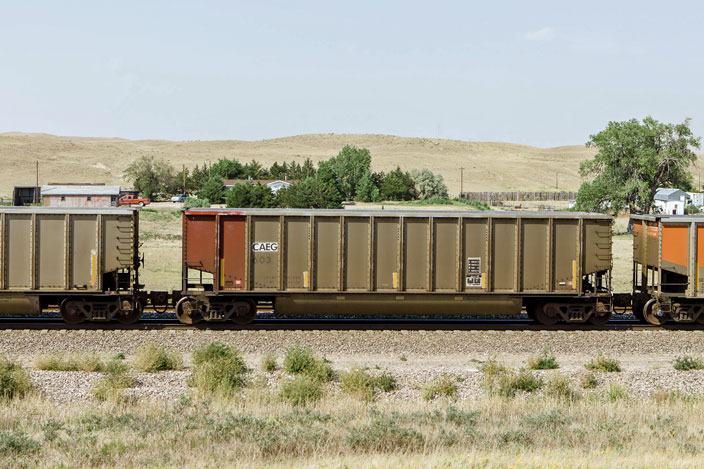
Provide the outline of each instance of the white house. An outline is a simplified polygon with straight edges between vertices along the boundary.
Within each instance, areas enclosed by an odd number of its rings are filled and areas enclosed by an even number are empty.
[[[688,192],[687,194],[690,196],[692,204],[697,207],[701,207],[704,206],[704,193],[700,193]]]
[[[654,200],[655,208],[657,212],[670,215],[680,215],[684,214],[685,205],[691,202],[691,197],[685,192],[679,189],[665,188],[658,188],[655,195]]]

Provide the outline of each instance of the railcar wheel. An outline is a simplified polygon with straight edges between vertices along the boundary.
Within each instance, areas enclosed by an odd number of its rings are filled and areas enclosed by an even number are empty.
[[[130,324],[134,323],[139,320],[143,312],[143,307],[140,301],[136,300],[133,303],[128,300],[123,301],[123,306],[117,313],[115,317],[118,322],[122,324]]]
[[[537,304],[534,310],[534,319],[539,323],[546,326],[551,326],[556,324],[560,320],[560,316],[558,312],[557,308],[546,302],[542,302]]]
[[[647,322],[643,314],[644,307],[644,303],[640,301],[634,299],[632,303],[632,312],[635,317],[641,322]]]
[[[643,308],[643,315],[645,320],[649,323],[655,325],[662,325],[666,323],[669,318],[665,315],[658,315],[658,312],[660,312],[660,305],[657,300],[653,298],[646,303]]]
[[[238,325],[246,325],[251,323],[255,319],[257,312],[256,305],[252,301],[246,300],[248,301],[239,301],[235,302],[234,310],[231,318],[234,323]]]
[[[612,312],[606,308],[605,304],[598,302],[595,309],[594,313],[589,317],[588,322],[591,324],[601,326],[605,325],[611,318]]]
[[[68,324],[74,325],[83,323],[86,319],[85,313],[81,307],[83,301],[65,299],[60,306],[60,313],[63,320]]]
[[[195,324],[201,321],[203,317],[197,306],[197,302],[194,298],[188,297],[182,297],[176,305],[176,314],[179,321],[185,324]]]

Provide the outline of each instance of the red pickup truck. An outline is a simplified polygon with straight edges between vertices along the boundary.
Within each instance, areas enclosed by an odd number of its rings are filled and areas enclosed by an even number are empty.
[[[132,194],[124,194],[118,201],[120,206],[127,205],[137,205],[141,207],[150,203],[150,199],[146,198],[140,198]]]

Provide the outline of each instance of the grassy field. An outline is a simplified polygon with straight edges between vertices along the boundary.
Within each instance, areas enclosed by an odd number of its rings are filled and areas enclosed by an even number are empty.
[[[279,399],[274,391],[266,386],[253,386],[228,399],[190,393],[173,402],[128,400],[96,402],[54,403],[34,394],[0,404],[0,464],[6,467],[142,467],[186,466],[207,467],[397,467],[401,466],[490,468],[521,467],[697,467],[704,456],[704,423],[699,416],[704,412],[703,399],[667,393],[639,401],[613,389],[572,399],[522,393],[513,398],[489,397],[458,403],[452,398],[374,404],[336,393],[308,406],[294,406]]]

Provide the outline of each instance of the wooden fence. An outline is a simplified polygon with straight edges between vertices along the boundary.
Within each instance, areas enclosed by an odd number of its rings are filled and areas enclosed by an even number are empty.
[[[567,201],[576,199],[576,193],[564,191],[547,191],[531,192],[519,191],[517,192],[463,192],[460,197],[470,200],[491,203],[502,201],[509,201],[513,202],[524,201]]]

